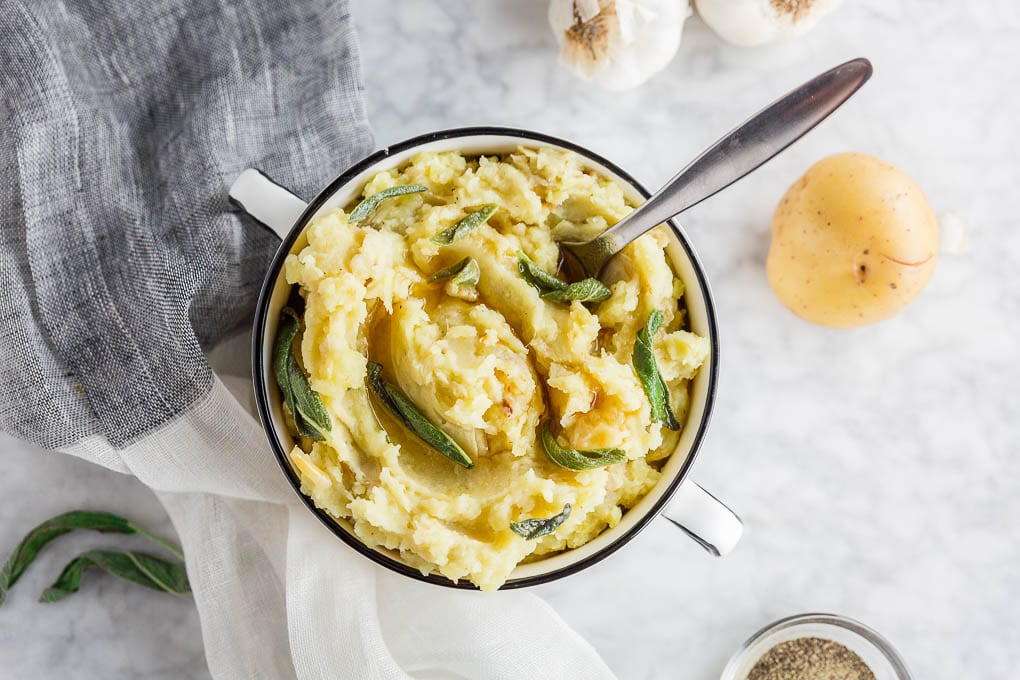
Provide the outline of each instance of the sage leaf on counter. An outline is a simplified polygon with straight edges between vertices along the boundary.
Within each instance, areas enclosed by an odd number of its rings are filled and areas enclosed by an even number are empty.
[[[522,277],[531,285],[538,290],[542,298],[565,302],[577,300],[583,302],[602,302],[611,296],[611,290],[596,278],[588,278],[572,284],[567,283],[541,269],[522,252],[517,251],[518,269]]]
[[[623,450],[615,448],[587,450],[567,449],[560,446],[550,431],[550,420],[545,420],[541,427],[541,440],[546,453],[552,462],[559,466],[569,470],[578,471],[600,468],[627,460],[626,456]]]
[[[422,192],[426,191],[427,187],[415,184],[390,187],[363,199],[350,213],[347,217],[348,224],[355,224],[364,220],[374,211],[383,200],[393,197]]]
[[[454,265],[441,270],[430,276],[427,280],[430,284],[445,279],[450,278],[452,283],[459,285],[474,285],[478,283],[480,276],[480,270],[477,261],[470,257],[466,257]]]
[[[277,334],[273,352],[273,363],[276,380],[286,405],[290,412],[297,430],[301,436],[320,441],[329,439],[331,428],[331,419],[320,396],[312,389],[293,352],[293,341],[298,332],[300,325],[297,313],[290,307],[286,307],[281,312]]]
[[[126,519],[107,512],[85,511],[73,511],[58,515],[38,525],[29,532],[15,549],[0,570],[0,606],[4,602],[8,590],[16,583],[27,568],[47,544],[63,535],[79,529],[86,529],[106,533],[137,534],[145,536],[178,557],[183,559],[183,552],[170,541],[134,524]]]
[[[663,322],[663,313],[655,309],[650,314],[644,328],[638,332],[633,351],[633,365],[650,403],[652,421],[664,424],[668,429],[676,431],[680,429],[679,423],[671,407],[668,389],[659,371],[652,349],[652,338]]]
[[[546,519],[527,519],[516,522],[511,522],[510,527],[513,532],[528,540],[533,540],[552,533],[570,516],[571,506],[568,502],[559,514]]]
[[[144,553],[110,550],[90,550],[78,556],[67,565],[53,584],[42,593],[39,602],[50,603],[59,601],[78,591],[85,571],[90,568],[98,568],[120,578],[152,589],[174,594],[185,594],[191,591],[184,564]]]
[[[382,365],[374,362],[368,362],[368,384],[383,405],[412,432],[427,444],[451,460],[468,469],[473,468],[475,464],[456,441],[428,420],[400,389],[381,378]]]
[[[541,298],[563,301],[600,302],[608,299],[611,295],[611,290],[596,278],[588,278],[562,288],[548,291],[541,294]]]
[[[452,226],[434,235],[431,239],[434,242],[441,245],[448,245],[460,238],[466,235],[488,221],[497,210],[497,206],[493,204],[489,204],[476,211],[470,213]]]

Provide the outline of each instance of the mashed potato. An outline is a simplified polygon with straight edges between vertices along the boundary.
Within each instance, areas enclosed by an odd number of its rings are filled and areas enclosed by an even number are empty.
[[[287,258],[285,272],[305,300],[300,355],[312,388],[320,394],[333,420],[331,442],[303,440],[290,454],[305,493],[329,514],[350,520],[358,537],[370,545],[398,551],[405,563],[455,580],[468,579],[485,591],[499,588],[519,562],[582,545],[621,520],[621,515],[658,482],[660,462],[672,452],[679,435],[652,421],[648,399],[631,363],[635,339],[653,309],[665,313],[664,327],[653,338],[653,349],[680,423],[686,411],[688,383],[708,356],[708,341],[683,329],[682,285],[666,262],[662,226],[636,241],[614,260],[609,280],[612,297],[598,304],[548,302],[518,273],[518,250],[548,272],[557,272],[559,239],[598,234],[630,211],[620,186],[583,166],[581,157],[555,149],[522,149],[502,157],[466,157],[456,152],[420,153],[399,169],[378,173],[363,188],[364,197],[396,185],[422,184],[428,191],[384,200],[368,219],[352,226],[341,209],[315,219],[307,229],[308,246]],[[476,465],[462,468],[421,441],[375,401],[366,385],[367,361],[382,363],[386,380],[398,386],[430,420],[460,444]],[[628,460],[595,470],[571,471],[552,464],[539,439],[540,422],[550,418],[559,443],[577,449],[620,448]],[[487,223],[447,246],[430,238],[486,203],[499,207]],[[554,533],[528,541],[510,530],[511,521],[555,516],[569,503],[572,513]],[[475,258],[481,272],[477,285],[426,282],[430,275],[467,257]]]

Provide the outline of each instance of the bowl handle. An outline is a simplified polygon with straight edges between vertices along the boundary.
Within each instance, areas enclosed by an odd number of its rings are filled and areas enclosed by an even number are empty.
[[[292,192],[274,181],[257,169],[247,169],[235,180],[228,192],[229,200],[241,210],[278,235],[281,239],[285,238],[307,207],[307,203]]]
[[[671,501],[662,512],[663,516],[682,530],[709,552],[716,556],[726,555],[734,548],[743,531],[743,524],[739,517],[728,507],[699,485],[689,480],[682,483]]]

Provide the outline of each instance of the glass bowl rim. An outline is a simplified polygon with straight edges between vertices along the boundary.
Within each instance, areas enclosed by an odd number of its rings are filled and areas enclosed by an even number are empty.
[[[816,612],[793,615],[772,622],[757,631],[741,644],[728,661],[721,675],[721,680],[744,680],[735,674],[747,660],[749,651],[757,645],[772,636],[805,625],[815,625],[830,626],[842,629],[861,639],[877,651],[885,660],[897,680],[913,680],[903,659],[889,640],[870,627],[852,618],[837,614]],[[773,647],[769,646],[762,651],[762,655]]]

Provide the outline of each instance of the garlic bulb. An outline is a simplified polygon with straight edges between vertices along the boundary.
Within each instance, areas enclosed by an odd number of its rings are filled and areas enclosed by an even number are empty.
[[[968,226],[964,219],[953,213],[943,213],[939,219],[939,229],[941,245],[939,252],[954,255],[960,255],[968,252]]]
[[[549,7],[549,21],[561,49],[560,60],[577,74],[609,90],[626,90],[637,86],[665,67],[677,52],[684,23],[691,12],[688,0],[552,0]]]
[[[735,45],[748,46],[761,45],[795,37],[813,28],[823,17],[841,4],[842,0],[694,0],[700,17],[721,37]]]

